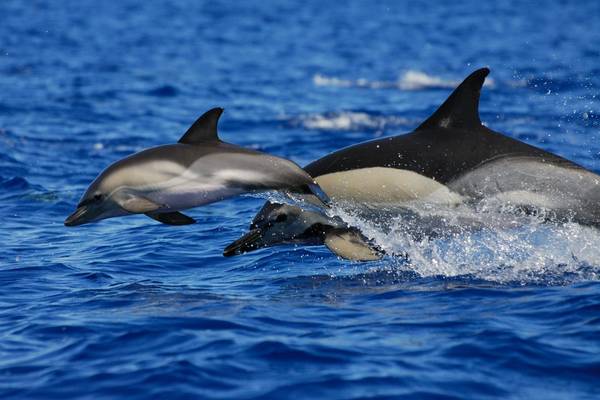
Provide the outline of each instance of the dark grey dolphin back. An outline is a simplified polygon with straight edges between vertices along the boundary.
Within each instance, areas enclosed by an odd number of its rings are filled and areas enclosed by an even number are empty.
[[[488,161],[505,157],[534,157],[550,163],[579,168],[577,165],[563,158],[491,130],[481,124],[478,110],[481,88],[489,70],[484,68],[474,72],[462,82],[439,108],[412,133],[365,142],[336,151],[306,166],[305,170],[315,178],[326,174],[366,168],[380,167],[410,170],[444,184]]]
[[[258,155],[263,154],[254,150],[246,149],[239,146],[221,141],[218,135],[218,121],[223,112],[223,108],[218,107],[210,110],[201,115],[184,134],[178,142],[179,144],[193,145],[197,150],[203,146],[206,153],[221,151],[226,151],[234,153]],[[325,205],[329,202],[329,198],[316,183],[301,167],[289,160],[283,159],[278,157],[270,156],[271,164],[277,158],[280,162],[284,162],[288,168],[292,164],[294,171],[288,175],[289,180],[285,186],[277,185],[267,182],[263,185],[254,184],[247,190],[254,190],[262,188],[279,190],[286,189],[289,191],[304,194],[313,194],[319,201]]]

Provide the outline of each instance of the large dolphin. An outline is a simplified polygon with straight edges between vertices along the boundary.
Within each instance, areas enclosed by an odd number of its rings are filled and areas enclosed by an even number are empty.
[[[247,192],[278,190],[301,193],[313,193],[323,201],[328,201],[312,178],[296,164],[288,160],[247,149],[221,141],[217,134],[217,124],[223,108],[214,108],[201,116],[186,132],[177,143],[150,148],[115,162],[102,172],[87,189],[76,209],[65,221],[65,225],[74,226],[113,217],[142,213],[165,224],[176,225],[192,224],[194,220],[179,211],[218,201]]]
[[[333,201],[349,201],[361,204],[406,204],[421,202],[436,206],[450,206],[486,200],[509,205],[513,208],[548,211],[558,220],[569,220],[593,226],[600,226],[600,176],[566,159],[491,130],[482,124],[478,112],[480,91],[489,70],[484,68],[474,72],[463,81],[437,110],[411,133],[360,143],[329,154],[304,167]],[[355,230],[345,230],[344,222],[313,211],[307,212],[295,206],[267,203],[253,220],[250,232],[227,247],[223,254],[229,256],[280,243],[324,243],[336,254],[349,259],[377,259],[382,253],[370,249],[369,243]]]

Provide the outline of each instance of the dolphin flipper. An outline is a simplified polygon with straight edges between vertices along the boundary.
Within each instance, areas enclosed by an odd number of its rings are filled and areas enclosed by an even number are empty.
[[[350,260],[361,261],[373,261],[381,259],[384,255],[383,251],[372,245],[368,241],[361,233],[354,229],[333,229],[326,233],[324,243],[333,253],[342,258]]]
[[[192,218],[182,213],[178,212],[173,212],[159,213],[154,212],[150,213],[146,213],[147,216],[155,220],[164,224],[177,226],[184,225],[194,224],[196,221]]]
[[[118,200],[118,204],[125,210],[130,213],[134,214],[143,213],[147,213],[155,211],[163,207],[162,206],[144,197],[141,197],[137,195],[125,193]]]

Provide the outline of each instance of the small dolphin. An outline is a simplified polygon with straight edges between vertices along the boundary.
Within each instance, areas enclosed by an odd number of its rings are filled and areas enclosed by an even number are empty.
[[[411,205],[419,202],[439,207],[448,207],[485,201],[527,211],[545,210],[550,212],[554,220],[570,220],[583,224],[600,227],[600,176],[566,159],[491,130],[482,124],[478,112],[481,87],[490,70],[483,68],[474,72],[463,81],[434,113],[411,133],[360,143],[326,155],[305,167],[332,200],[337,201],[386,206]],[[376,259],[381,252],[364,252],[369,244],[357,229],[351,229],[346,236],[340,236],[341,222],[320,213],[306,212],[298,207],[267,203],[254,219],[250,232],[227,247],[223,255],[230,256],[281,243],[323,243],[342,258],[365,260]]]
[[[228,257],[249,252],[265,247],[282,244],[325,245],[333,252],[344,258],[367,261],[380,259],[384,252],[357,229],[350,226],[338,216],[329,216],[316,210],[304,209],[299,206],[267,202],[254,219],[251,224],[249,232],[227,246],[222,255]]]
[[[324,202],[329,201],[310,175],[291,161],[226,143],[219,139],[217,133],[217,122],[224,109],[214,108],[201,116],[186,132],[176,144],[165,145],[147,149],[118,161],[108,167],[93,181],[81,199],[76,210],[65,221],[65,226],[76,226],[108,218],[133,214],[144,214],[162,223],[172,225],[184,225],[196,222],[179,211],[226,199],[243,193],[276,190],[300,193],[312,193]]]

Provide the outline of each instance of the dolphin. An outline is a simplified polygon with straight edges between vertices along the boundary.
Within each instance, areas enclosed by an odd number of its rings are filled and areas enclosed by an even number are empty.
[[[316,181],[333,202],[349,202],[357,204],[408,206],[412,204],[427,204],[434,208],[488,202],[531,212],[544,209],[556,221],[568,220],[600,228],[600,176],[564,158],[491,130],[481,123],[478,110],[481,88],[490,69],[482,68],[469,75],[434,113],[410,133],[361,143],[331,153],[311,163],[304,168]],[[325,244],[335,253],[343,258],[365,260],[377,259],[382,253],[375,250],[365,251],[370,245],[358,230],[345,227],[338,220],[323,213],[305,212],[300,207],[267,203],[255,217],[248,233],[225,249],[224,256],[230,256],[281,243],[300,243]],[[340,236],[345,228],[346,236]]]
[[[199,117],[177,143],[150,148],[120,160],[106,168],[91,184],[85,192],[76,209],[64,222],[66,226],[76,226],[108,218],[134,214],[144,214],[162,223],[172,225],[194,224],[195,220],[179,211],[218,201],[244,193],[276,190],[297,193],[312,193],[323,202],[328,202],[327,198],[310,175],[291,161],[224,142],[219,139],[217,132],[217,123],[224,109],[215,107]]]
[[[251,223],[249,232],[227,246],[222,254],[227,257],[245,253],[265,247],[283,244],[326,245],[334,253],[344,258],[356,260],[376,260],[382,257],[384,253],[382,249],[360,232],[360,230],[349,225],[338,216],[330,216],[320,211],[302,208],[296,205],[283,204],[267,202]]]

